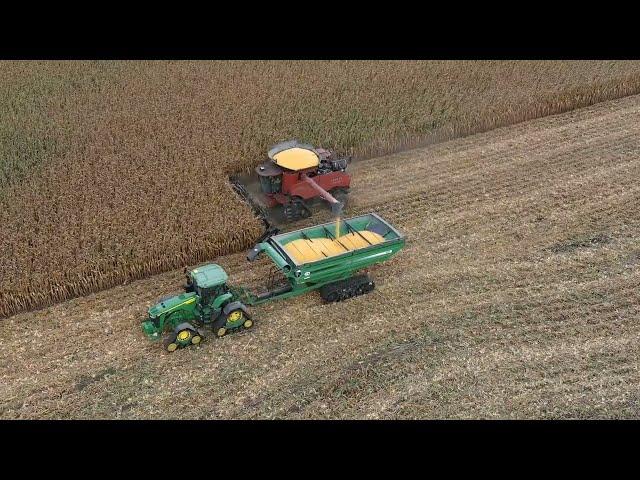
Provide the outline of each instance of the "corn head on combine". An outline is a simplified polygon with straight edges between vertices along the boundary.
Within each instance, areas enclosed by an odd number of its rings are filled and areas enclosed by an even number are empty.
[[[164,348],[169,351],[199,343],[205,335],[205,328],[213,331],[216,336],[221,337],[231,332],[252,327],[254,322],[247,307],[270,301],[288,298],[318,289],[325,303],[335,302],[371,292],[375,287],[374,281],[365,273],[358,273],[370,266],[385,261],[397,253],[405,244],[404,236],[378,215],[372,213],[365,215],[276,235],[265,234],[246,256],[250,263],[264,253],[275,264],[264,292],[254,292],[244,287],[228,285],[228,275],[219,265],[210,264],[188,271],[184,293],[163,299],[148,310],[148,317],[142,324],[143,331],[150,339],[159,340],[164,336]],[[272,276],[280,276],[281,282],[274,282]]]

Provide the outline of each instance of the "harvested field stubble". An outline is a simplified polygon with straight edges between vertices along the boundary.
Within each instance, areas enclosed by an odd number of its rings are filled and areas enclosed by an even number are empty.
[[[183,418],[185,409],[194,418],[640,418],[640,347],[640,186],[636,183],[640,172],[640,95],[554,117],[550,117],[412,151],[354,164],[353,194],[347,215],[376,211],[407,235],[407,247],[390,261],[371,269],[378,288],[372,294],[325,306],[317,293],[253,308],[256,326],[251,330],[168,355],[146,340],[137,325],[152,300],[179,287],[183,272],[177,270],[30,313],[23,313],[0,322],[4,347],[0,352],[0,417],[9,418]],[[236,284],[252,284],[266,277],[270,263],[261,261],[248,267],[243,254],[216,258]],[[393,175],[380,182],[379,172],[400,165],[406,175]]]
[[[0,62],[0,317],[49,304],[248,247],[262,229],[247,207],[235,196],[226,181],[228,174],[249,169],[263,158],[270,144],[293,137],[365,158],[562,111],[640,91],[640,62],[407,62]],[[381,182],[389,182],[390,175],[406,178],[403,164],[390,167]],[[410,201],[421,202],[420,193]]]

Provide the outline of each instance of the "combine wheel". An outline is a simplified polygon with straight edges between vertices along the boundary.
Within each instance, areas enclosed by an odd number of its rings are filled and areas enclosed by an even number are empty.
[[[309,217],[311,216],[311,212],[306,205],[302,199],[298,197],[295,197],[290,200],[290,202],[283,207],[283,215],[287,221],[294,221]]]
[[[301,212],[301,218],[308,218],[311,216],[311,212],[307,206],[300,200]]]

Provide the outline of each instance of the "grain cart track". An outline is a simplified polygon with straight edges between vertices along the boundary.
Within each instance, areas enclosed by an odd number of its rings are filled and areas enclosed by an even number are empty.
[[[393,260],[375,268],[376,292],[338,304],[323,305],[316,293],[255,308],[255,329],[169,355],[143,337],[138,324],[152,300],[179,287],[183,272],[176,271],[1,321],[0,414],[3,418],[154,418],[404,418],[485,417],[492,418],[639,417],[640,283],[640,96],[634,96],[433,146],[354,164],[349,216],[376,210],[407,235],[407,248]],[[235,283],[252,284],[265,277],[269,263],[247,264],[242,253],[217,259]],[[300,227],[329,219],[328,212],[299,223]]]

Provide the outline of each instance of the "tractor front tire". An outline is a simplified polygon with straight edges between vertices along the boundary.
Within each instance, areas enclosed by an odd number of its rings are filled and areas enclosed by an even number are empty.
[[[177,335],[174,333],[169,336],[164,340],[163,345],[165,350],[171,353],[178,349],[179,346],[177,342]]]

